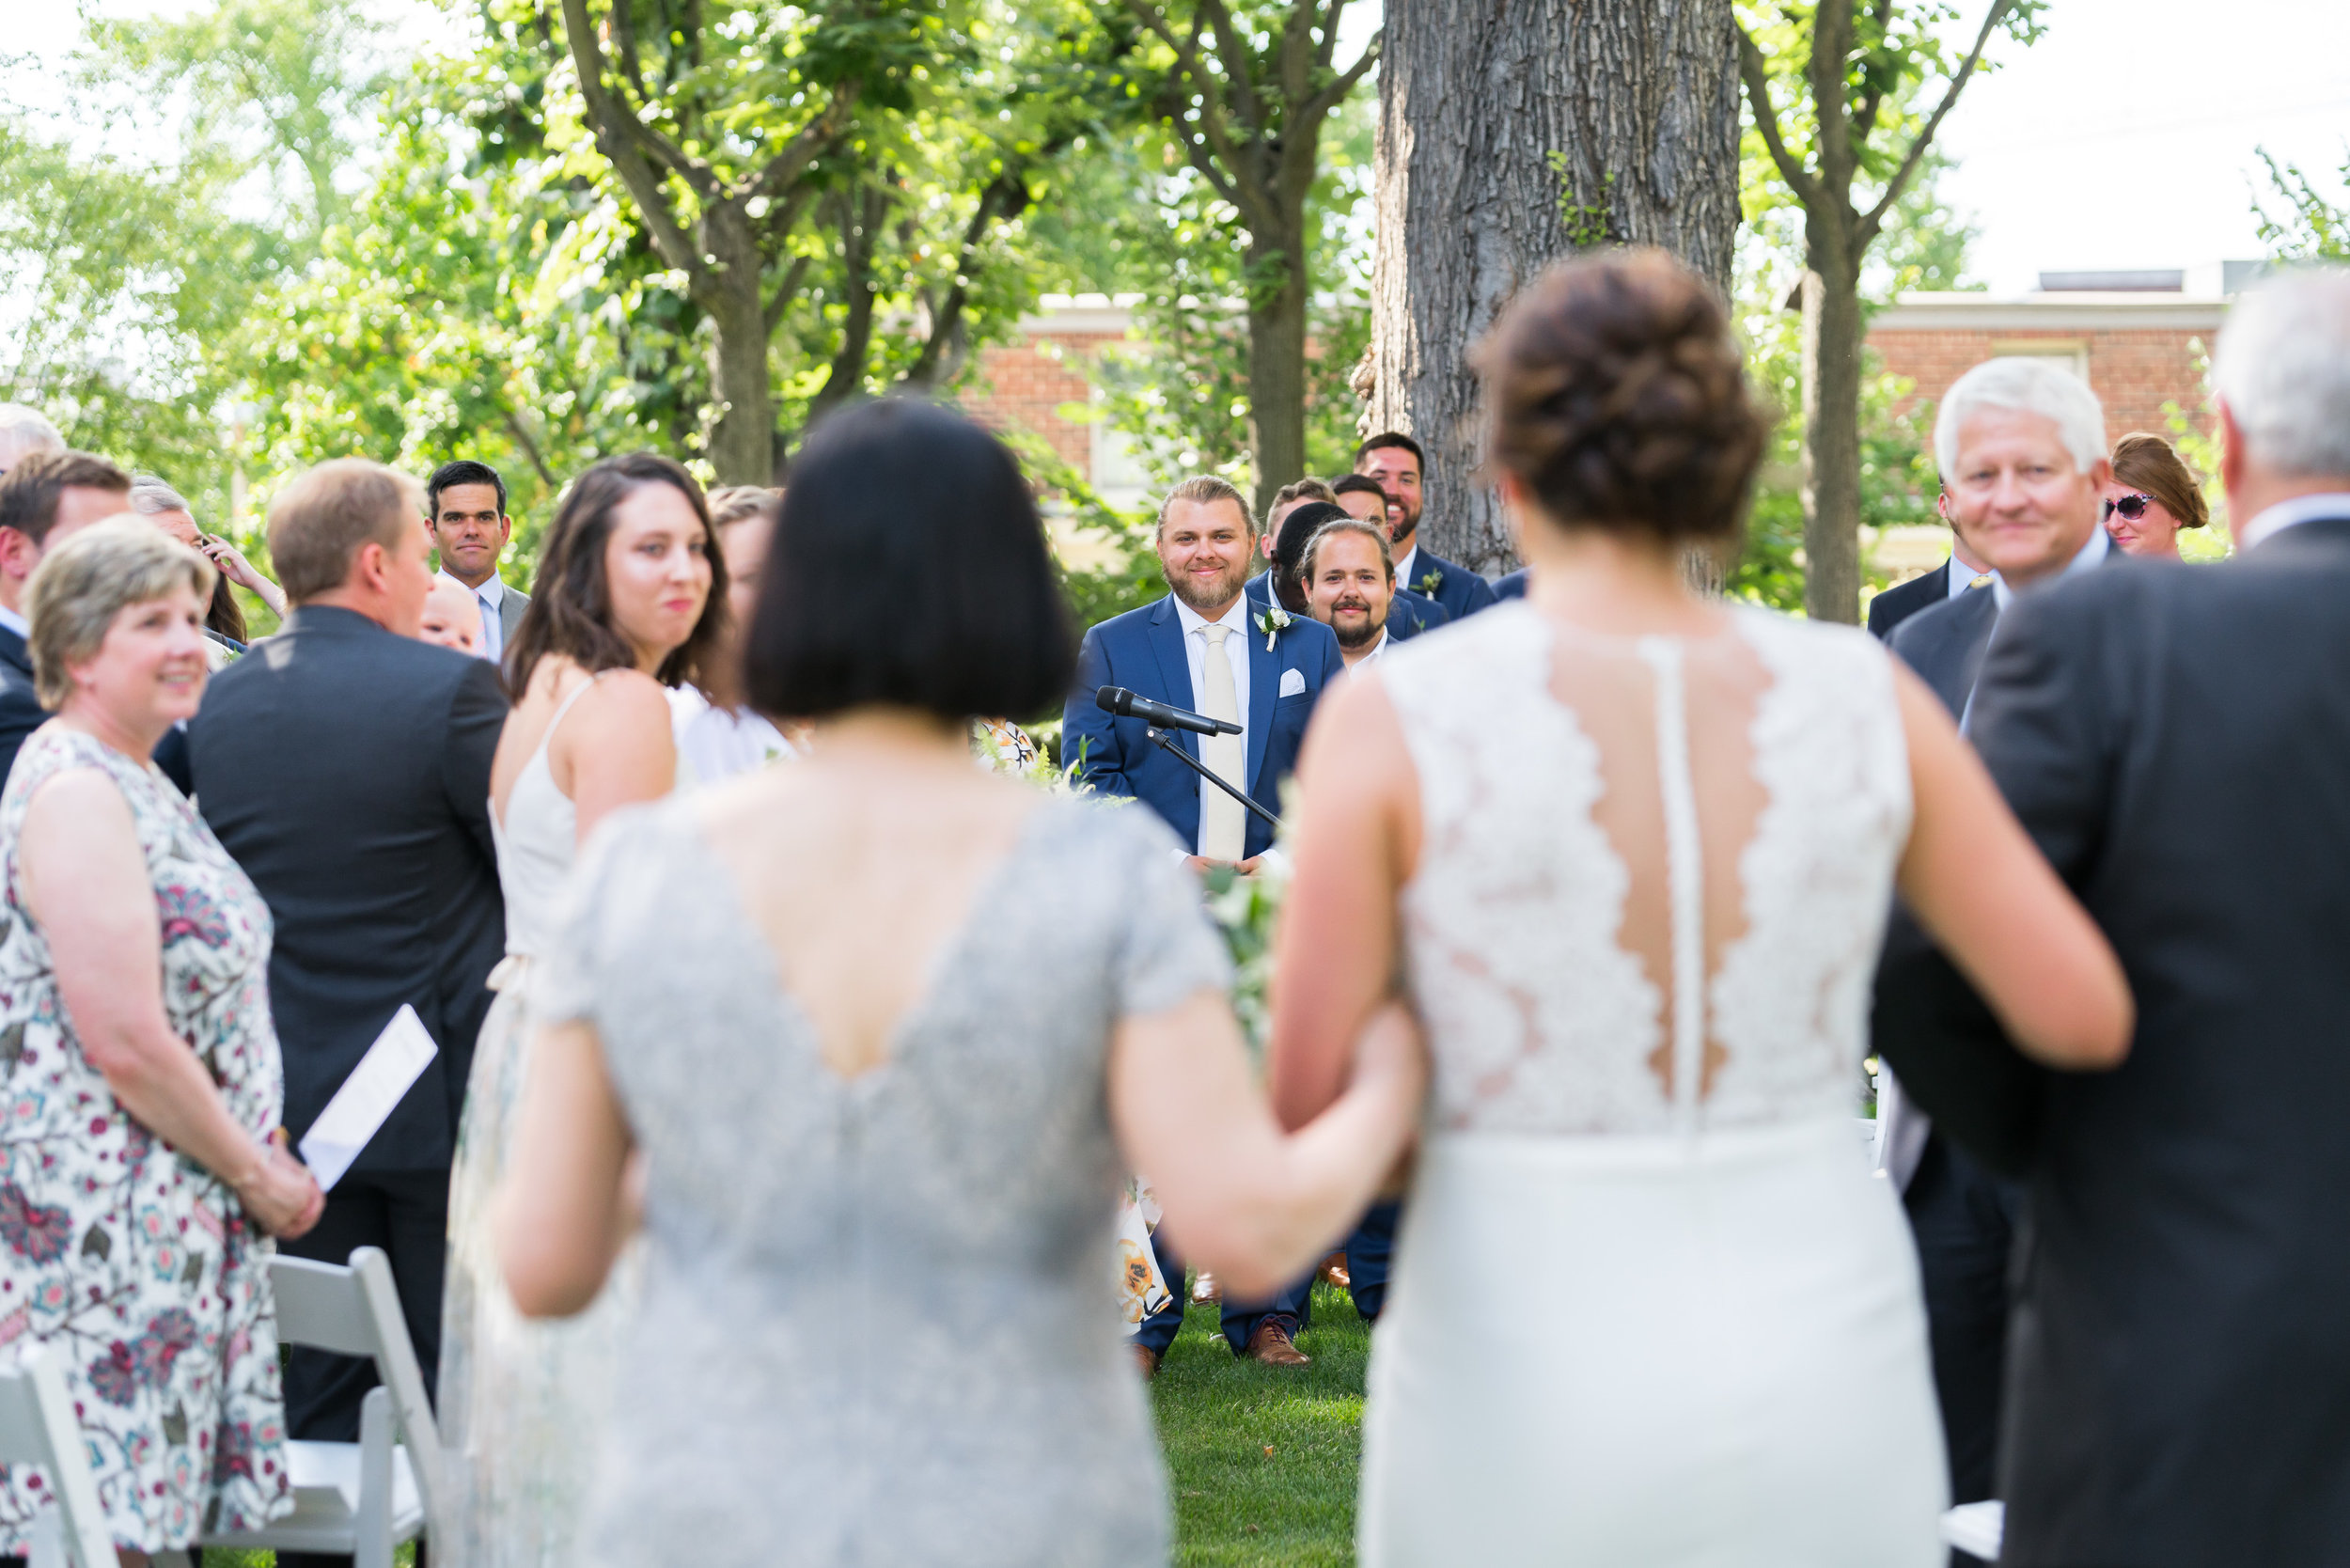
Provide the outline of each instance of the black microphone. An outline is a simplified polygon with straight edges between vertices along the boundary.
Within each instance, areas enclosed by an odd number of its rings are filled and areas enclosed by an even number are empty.
[[[1244,727],[1239,724],[1216,719],[1138,697],[1127,688],[1105,685],[1098,689],[1095,698],[1098,708],[1114,714],[1136,717],[1159,726],[1183,729],[1205,735],[1244,733]]]

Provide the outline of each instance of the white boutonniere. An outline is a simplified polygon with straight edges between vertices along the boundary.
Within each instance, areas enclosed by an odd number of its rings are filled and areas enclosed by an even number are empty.
[[[1291,625],[1293,618],[1278,603],[1257,614],[1256,622],[1258,629],[1265,634],[1267,652],[1274,651],[1277,635]]]
[[[1438,569],[1431,568],[1413,586],[1417,591],[1425,596],[1433,598],[1441,586],[1442,574]]]

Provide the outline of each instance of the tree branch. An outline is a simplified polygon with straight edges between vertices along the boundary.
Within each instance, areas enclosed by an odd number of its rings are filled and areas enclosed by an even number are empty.
[[[804,174],[810,163],[836,141],[845,128],[859,89],[853,81],[838,84],[825,108],[795,135],[760,172],[739,188],[737,194],[745,199],[765,196],[771,202]]]
[[[805,253],[793,259],[778,282],[774,295],[762,308],[761,314],[764,329],[771,338],[790,304],[798,292],[812,258]]]
[[[551,492],[560,488],[560,482],[543,459],[540,448],[516,413],[510,408],[501,408],[504,423],[536,473]]]
[[[872,250],[887,201],[886,193],[870,184],[863,192],[842,194],[840,227],[843,243],[843,295],[846,311],[841,341],[823,381],[810,400],[807,421],[811,427],[823,413],[851,397],[860,384],[870,349],[875,301],[870,280]]]
[[[1217,55],[1243,121],[1252,133],[1251,140],[1261,142],[1266,133],[1265,104],[1260,100],[1250,72],[1249,58],[1245,42],[1240,37],[1224,0],[1194,0],[1215,37]],[[1208,82],[1199,84],[1203,102],[1212,98]]]
[[[1759,50],[1742,25],[1739,31],[1741,75],[1745,82],[1758,129],[1778,172],[1807,208],[1822,197],[1819,184],[1788,149],[1782,137],[1778,118],[1770,93],[1767,68]]]
[[[988,229],[998,219],[1013,216],[1026,208],[1030,198],[1026,180],[1009,169],[985,188],[959,244],[955,279],[939,309],[933,315],[932,327],[914,363],[901,379],[906,384],[926,387],[934,384],[943,352],[953,341],[967,302],[971,279],[979,270],[977,251]]]
[[[1996,25],[2012,10],[2016,0],[1993,0],[1973,47],[1959,70],[1954,73],[1944,97],[1915,139],[1875,207],[1862,219],[1856,232],[1857,248],[1863,251],[1880,230],[1884,219],[1915,175],[1945,118],[1956,104],[1965,86],[1979,64]]]
[[[1884,93],[1881,86],[1872,85],[1862,97],[1855,121],[1864,142],[1875,121],[1876,116],[1882,104]],[[1878,43],[1882,46],[1884,31],[1889,24],[1893,0],[1877,0],[1874,18],[1878,30]]]
[[[1241,146],[1234,141],[1223,113],[1219,86],[1203,67],[1198,48],[1202,14],[1195,13],[1195,24],[1188,41],[1176,36],[1163,10],[1149,0],[1128,0],[1128,6],[1139,21],[1175,52],[1181,71],[1188,77],[1201,102],[1192,115],[1181,94],[1171,94],[1163,106],[1168,118],[1183,131],[1188,118],[1195,129],[1182,135],[1186,155],[1195,169],[1208,179],[1221,197],[1247,215],[1252,208],[1234,180],[1245,176],[1246,166]],[[1220,162],[1226,174],[1219,174],[1212,165]]]
[[[1333,68],[1338,44],[1340,17],[1348,0],[1329,0],[1320,18],[1321,39],[1315,54],[1315,63],[1321,69],[1326,71]],[[1303,5],[1306,0],[1292,0],[1297,4]]]
[[[1328,114],[1341,104],[1364,76],[1375,66],[1383,52],[1384,33],[1383,28],[1367,45],[1363,54],[1353,66],[1334,80],[1307,104],[1305,113],[1318,118]]]
[[[688,161],[613,99],[603,83],[604,61],[596,33],[587,14],[586,0],[560,0],[568,39],[597,142],[634,200],[658,251],[670,266],[686,272],[691,291],[703,294],[715,286],[716,277],[668,206],[660,177],[646,160],[643,148],[648,141],[665,147],[681,164]]]

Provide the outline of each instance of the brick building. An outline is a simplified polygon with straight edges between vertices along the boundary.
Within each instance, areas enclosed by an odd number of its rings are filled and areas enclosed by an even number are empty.
[[[2258,272],[2258,263],[2232,261],[2183,270],[2041,274],[2039,289],[2026,293],[1910,292],[1875,313],[1867,340],[1887,369],[1914,383],[1916,398],[1935,401],[1969,367],[1997,355],[2024,354],[2054,358],[2088,381],[2105,403],[2108,443],[2130,431],[2170,431],[2168,404],[2205,427],[2203,364],[2232,295]],[[1088,362],[1103,346],[1125,340],[1133,321],[1130,299],[1083,295],[1047,296],[1022,324],[1020,338],[984,350],[968,406],[983,420],[1027,431],[1044,439],[1112,504],[1131,508],[1146,504],[1146,481],[1118,432],[1104,421],[1070,417],[1094,400]],[[1890,529],[1873,544],[1876,564],[1899,577],[1937,564],[1948,547],[1941,528]]]

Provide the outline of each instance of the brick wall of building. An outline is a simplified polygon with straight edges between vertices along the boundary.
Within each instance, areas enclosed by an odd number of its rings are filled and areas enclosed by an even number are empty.
[[[991,426],[1017,428],[1045,438],[1062,459],[1090,479],[1092,427],[1062,417],[1061,405],[1088,403],[1091,388],[1088,374],[1089,358],[1104,345],[1122,340],[1122,334],[1107,332],[1041,332],[982,349],[975,382],[965,400],[975,416]]]
[[[2138,328],[2110,331],[2011,331],[1905,330],[1872,332],[1869,341],[1887,370],[1913,381],[1919,399],[1935,401],[1966,368],[1998,354],[2021,353],[2076,353],[2086,362],[2087,378],[2106,408],[2108,442],[2135,430],[2170,433],[2165,404],[2174,402],[2200,426],[2205,424],[2202,358],[2208,344],[2202,334],[2176,329]]]

